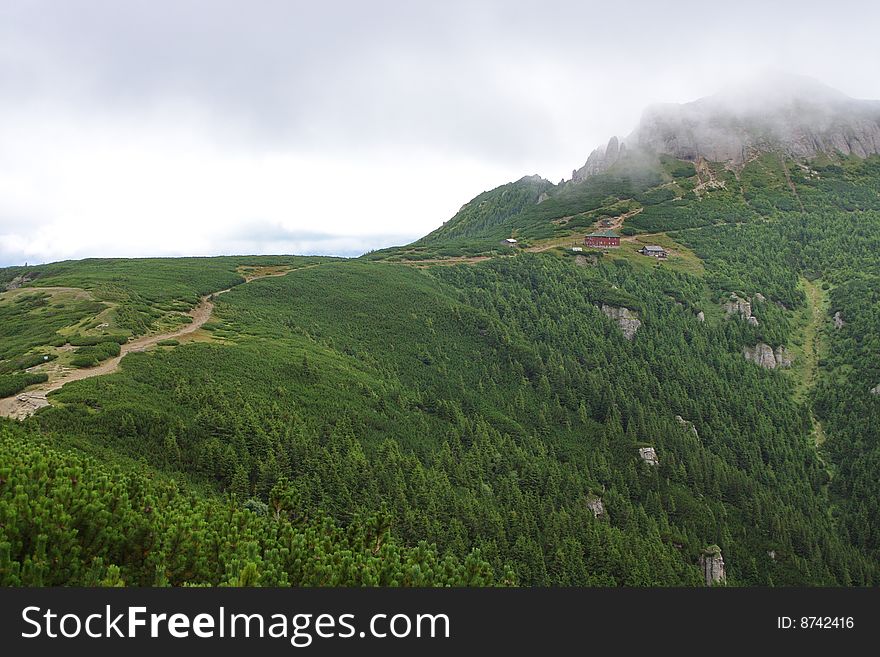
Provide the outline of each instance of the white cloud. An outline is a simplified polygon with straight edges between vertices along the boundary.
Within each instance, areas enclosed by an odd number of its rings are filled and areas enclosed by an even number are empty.
[[[195,109],[178,106],[136,116],[86,116],[35,111],[0,113],[0,143],[4,143],[0,166],[0,256],[17,262],[92,256],[170,255],[257,252],[311,252],[352,255],[373,248],[409,241],[431,230],[459,208],[463,189],[473,195],[503,179],[507,172],[477,161],[450,157],[438,158],[412,149],[405,153],[375,149],[325,154],[267,151],[220,143],[221,132]]]
[[[19,2],[0,3],[0,264],[95,255],[161,255],[295,250],[349,254],[415,238],[438,226],[475,194],[534,172],[556,181],[582,164],[593,147],[633,129],[646,103],[688,100],[717,91],[726,81],[770,66],[816,77],[856,97],[880,98],[880,79],[874,74],[880,43],[874,36],[880,5],[840,1],[831,6],[743,1],[737,7],[687,0],[670,8],[657,2],[536,2],[457,0],[436,4],[391,0],[332,3],[227,0]]]

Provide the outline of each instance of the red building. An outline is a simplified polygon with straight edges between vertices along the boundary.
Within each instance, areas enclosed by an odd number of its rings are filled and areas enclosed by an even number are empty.
[[[589,247],[598,248],[614,248],[620,246],[620,238],[617,234],[610,230],[603,231],[595,232],[586,236],[584,240],[584,244]]]

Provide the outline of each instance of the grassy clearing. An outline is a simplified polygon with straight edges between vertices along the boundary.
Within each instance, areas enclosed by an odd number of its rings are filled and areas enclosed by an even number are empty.
[[[608,249],[605,257],[612,259],[622,258],[641,268],[666,268],[700,277],[705,274],[705,269],[701,260],[692,250],[678,243],[665,233],[656,233],[636,236],[622,239],[620,248]],[[582,246],[584,236],[577,234],[560,238],[538,241],[526,250],[533,252],[546,252],[556,250],[565,251],[574,246]],[[639,250],[646,245],[658,245],[663,247],[669,252],[669,257],[662,260],[640,254]],[[594,250],[585,248],[584,255]]]
[[[61,289],[36,290],[32,288],[23,288],[0,294],[0,360],[8,360],[23,356],[36,347],[61,346],[66,340],[59,335],[59,331],[68,330],[72,332],[85,321],[89,321],[105,309],[106,305],[92,299],[81,290]]]
[[[819,362],[823,358],[827,348],[824,326],[828,318],[829,298],[821,286],[821,281],[810,281],[802,277],[798,285],[805,293],[807,304],[798,311],[796,318],[797,333],[800,337],[789,349],[795,357],[791,371],[795,378],[795,398],[799,401],[804,401],[815,385],[819,375]]]

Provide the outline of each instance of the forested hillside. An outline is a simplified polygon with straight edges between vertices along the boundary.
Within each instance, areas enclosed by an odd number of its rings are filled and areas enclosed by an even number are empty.
[[[0,298],[4,342],[0,370],[6,377],[39,376],[79,341],[93,347],[184,321],[173,314],[220,290],[211,320],[185,342],[127,355],[116,373],[71,383],[48,396],[52,404],[21,423],[3,420],[0,471],[0,581],[6,584],[337,584],[702,585],[700,558],[709,545],[721,547],[729,585],[875,585],[880,583],[880,386],[880,329],[880,158],[827,158],[804,163],[768,154],[736,168],[662,158],[559,187],[532,177],[474,199],[449,225],[414,245],[353,260],[311,258],[88,261],[0,272],[0,280],[23,283]],[[568,248],[598,222],[623,216],[621,249],[586,253]],[[788,354],[792,366],[761,367],[743,354],[761,344]],[[638,245],[658,242],[671,251],[666,261],[638,255]],[[750,301],[748,315],[730,309],[731,297]],[[501,238],[520,237],[521,248],[499,247]],[[479,262],[454,263],[477,252],[491,257]]]

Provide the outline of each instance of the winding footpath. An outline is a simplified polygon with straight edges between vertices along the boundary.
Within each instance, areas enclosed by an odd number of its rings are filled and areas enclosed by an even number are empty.
[[[71,382],[113,373],[118,369],[123,358],[129,353],[142,352],[165,340],[177,339],[197,331],[211,318],[214,308],[213,298],[230,291],[231,287],[202,297],[198,305],[189,312],[188,316],[192,318],[192,322],[170,332],[141,337],[121,345],[120,354],[93,367],[65,371],[59,379],[30,387],[25,391],[12,396],[0,399],[0,416],[21,420],[31,415],[39,409],[49,405],[47,395]],[[318,265],[307,266],[264,275],[245,276],[244,284],[264,278],[283,276],[293,271],[310,268]]]

